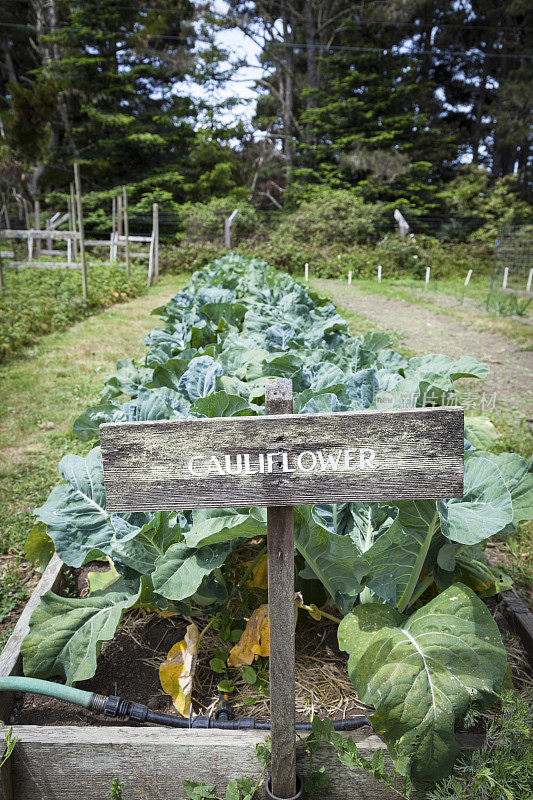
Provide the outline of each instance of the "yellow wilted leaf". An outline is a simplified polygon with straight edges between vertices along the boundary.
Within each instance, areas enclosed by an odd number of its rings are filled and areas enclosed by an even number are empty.
[[[254,568],[250,577],[246,584],[250,588],[268,589],[268,558],[266,552],[259,560]]]
[[[87,574],[87,578],[89,585],[89,594],[93,594],[93,593],[107,588],[120,579],[120,575],[115,568],[113,562],[109,559],[110,566],[109,570],[101,571],[92,571]]]
[[[227,662],[229,666],[238,666],[251,665],[254,660],[259,656],[269,656],[269,638],[268,605],[264,604],[255,609],[247,623],[246,627],[241,636],[239,641],[231,650]]]
[[[172,697],[174,707],[184,716],[188,717],[190,713],[192,692],[198,649],[199,632],[197,626],[193,623],[187,627],[185,638],[173,646],[167,656],[167,660],[160,665],[159,670],[160,682],[164,691]]]

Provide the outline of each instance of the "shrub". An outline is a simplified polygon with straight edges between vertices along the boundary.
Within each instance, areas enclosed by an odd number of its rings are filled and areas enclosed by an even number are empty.
[[[180,241],[186,241],[190,242],[222,240],[224,232],[224,220],[237,208],[238,213],[232,226],[232,234],[233,240],[252,234],[260,225],[259,215],[253,207],[249,204],[229,196],[224,198],[215,198],[207,203],[185,203],[180,207],[181,229],[175,237]]]
[[[303,202],[297,210],[285,218],[271,236],[274,241],[277,237],[283,241],[288,239],[301,243],[312,243],[317,246],[348,246],[368,243],[377,237],[383,221],[385,206],[381,203],[367,204],[359,197],[349,190],[334,190],[322,188],[316,191],[314,198]]]
[[[215,258],[221,255],[222,245],[212,242],[191,242],[185,241],[177,245],[166,245],[160,248],[159,265],[162,272],[176,273],[187,272],[193,272],[202,268]]]
[[[470,238],[475,241],[495,242],[497,235],[500,226],[516,225],[531,222],[533,211],[532,205],[518,198],[519,185],[517,177],[510,174],[491,183],[489,173],[484,169],[469,166],[464,168],[449,184],[441,194],[452,214],[464,217],[470,224],[465,224],[460,234],[470,233]]]

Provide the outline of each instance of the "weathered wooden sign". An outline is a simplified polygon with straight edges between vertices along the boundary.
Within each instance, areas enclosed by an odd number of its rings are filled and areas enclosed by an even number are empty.
[[[458,408],[439,407],[391,411],[194,419],[104,424],[100,428],[108,511],[119,512],[206,508],[309,504],[342,501],[462,497],[463,455],[463,410]]]

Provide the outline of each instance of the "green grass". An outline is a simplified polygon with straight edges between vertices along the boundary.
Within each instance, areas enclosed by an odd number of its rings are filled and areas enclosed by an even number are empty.
[[[0,362],[4,362],[31,346],[42,336],[57,330],[64,330],[75,322],[114,304],[126,301],[146,291],[146,269],[132,263],[129,279],[126,275],[125,265],[100,262],[88,265],[88,278],[89,300],[83,300],[82,293],[81,274],[80,270],[39,268],[13,269],[3,269],[5,287],[0,297]]]
[[[31,352],[0,366],[2,389],[0,400],[0,528],[2,535],[0,554],[0,619],[6,616],[27,596],[29,588],[25,582],[28,576],[22,549],[32,526],[32,509],[42,503],[58,479],[57,462],[67,453],[85,454],[90,447],[71,436],[72,421],[88,406],[97,401],[106,378],[114,373],[116,360],[123,357],[143,358],[145,351],[142,342],[148,332],[157,325],[157,318],[150,316],[150,311],[165,302],[188,281],[189,275],[164,277],[144,295],[128,303],[117,305],[100,314],[89,317],[65,331],[53,333],[40,339]]]

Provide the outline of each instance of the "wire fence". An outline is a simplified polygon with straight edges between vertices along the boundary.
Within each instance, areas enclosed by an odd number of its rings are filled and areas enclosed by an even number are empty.
[[[495,250],[493,276],[493,282],[496,287],[522,289],[531,288],[531,280],[530,273],[533,268],[533,224],[518,226],[507,226],[499,229],[495,245]]]

